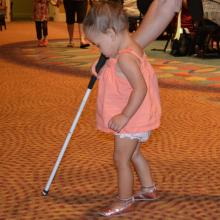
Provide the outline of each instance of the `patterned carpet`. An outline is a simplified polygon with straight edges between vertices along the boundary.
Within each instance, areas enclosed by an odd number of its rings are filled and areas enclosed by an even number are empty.
[[[74,49],[66,47],[66,40],[52,40],[47,48],[40,48],[35,46],[35,42],[24,42],[12,45],[7,45],[2,47],[3,51],[8,51],[7,55],[8,55],[10,60],[14,60],[14,62],[20,62],[27,65],[34,65],[43,68],[49,68],[58,71],[63,71],[66,73],[72,73],[76,74],[74,70],[78,70],[77,74],[81,75],[81,76],[86,74],[88,76],[91,63],[98,57],[99,53],[95,46],[91,46],[90,48],[82,50],[77,45]],[[215,66],[211,65],[170,59],[152,58],[152,57],[148,59],[153,66],[158,76],[161,85],[175,87],[195,89],[209,89],[220,91],[220,64]]]
[[[94,47],[84,50],[76,48],[66,48],[66,41],[62,40],[66,33],[66,24],[50,23],[50,43],[48,48],[35,48],[34,36],[29,34],[33,23],[23,23],[13,23],[8,25],[8,30],[0,33],[0,68],[0,164],[0,220],[98,220],[107,219],[98,216],[97,212],[116,197],[116,175],[112,160],[113,144],[113,136],[97,132],[95,124],[95,107],[97,86],[95,86],[84,109],[47,197],[41,195],[80,104],[89,80],[89,71],[90,62],[94,60],[98,53]],[[207,65],[208,61],[190,62],[183,58],[174,60],[162,55],[157,58],[151,56],[150,60],[157,71],[160,82],[160,90],[163,114],[160,128],[153,133],[149,141],[142,146],[142,151],[150,163],[154,180],[157,185],[161,199],[155,202],[144,202],[136,203],[134,211],[124,216],[109,218],[115,220],[220,220],[220,147],[220,110],[219,65]],[[140,183],[135,175],[134,189],[139,191]]]

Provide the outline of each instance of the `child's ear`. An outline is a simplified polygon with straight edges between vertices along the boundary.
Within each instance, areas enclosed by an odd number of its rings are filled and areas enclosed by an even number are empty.
[[[114,41],[116,39],[116,35],[115,31],[111,28],[109,28],[109,30],[108,28],[106,32],[109,37]]]

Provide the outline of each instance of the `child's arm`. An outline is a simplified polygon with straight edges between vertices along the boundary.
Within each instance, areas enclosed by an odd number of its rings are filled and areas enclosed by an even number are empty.
[[[139,67],[139,61],[132,55],[128,54],[124,54],[119,56],[118,63],[120,68],[122,72],[125,76],[129,82],[133,90],[130,96],[127,104],[121,113],[121,114],[115,116],[110,120],[108,125],[110,129],[114,130],[114,131],[118,132],[127,124],[129,120],[136,112],[142,103],[146,95],[147,91],[147,86],[144,79]]]

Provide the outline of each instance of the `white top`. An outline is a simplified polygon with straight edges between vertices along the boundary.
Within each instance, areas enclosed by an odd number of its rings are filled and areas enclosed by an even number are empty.
[[[137,1],[135,0],[124,0],[123,7],[128,17],[129,16],[139,16],[140,14],[140,12],[137,7]]]
[[[220,0],[203,0],[203,7],[204,13],[204,17],[209,19],[218,24],[219,26],[220,24]]]

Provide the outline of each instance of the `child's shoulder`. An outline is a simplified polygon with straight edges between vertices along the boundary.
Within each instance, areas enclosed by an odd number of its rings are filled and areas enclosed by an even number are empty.
[[[143,50],[140,49],[136,47],[137,48],[133,47],[130,47],[119,51],[118,57],[118,61],[121,62],[127,62],[129,64],[130,60],[132,63],[132,59],[134,61],[138,61],[142,60],[145,55]]]
[[[119,55],[126,54],[130,54],[134,55],[138,57],[142,57],[144,55],[144,51],[138,44],[134,42],[135,43],[133,43],[129,45],[124,49],[122,49],[119,51]]]

